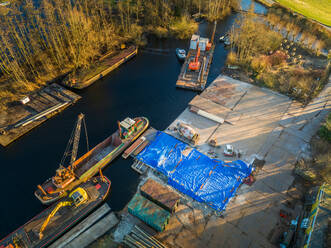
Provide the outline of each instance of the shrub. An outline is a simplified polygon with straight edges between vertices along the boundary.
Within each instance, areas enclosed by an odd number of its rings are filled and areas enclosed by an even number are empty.
[[[194,20],[190,19],[186,16],[182,16],[182,17],[174,22],[170,27],[170,32],[176,37],[180,39],[184,39],[188,38],[198,29],[198,25]]]
[[[260,56],[252,59],[251,66],[253,70],[259,73],[266,70],[266,69],[270,69],[271,65],[268,59],[268,56],[262,55]]]
[[[279,83],[275,74],[270,72],[265,72],[261,74],[260,75],[260,80],[264,82],[264,84],[270,88],[278,88],[279,84]]]
[[[273,55],[268,56],[268,60],[272,67],[273,66],[279,65],[285,62],[287,58],[287,55],[283,52],[279,50],[272,54]]]
[[[232,65],[236,64],[237,61],[237,57],[236,52],[232,51],[230,51],[227,56],[227,58],[226,63],[228,64],[232,64]]]
[[[331,112],[328,116],[328,117],[325,122],[321,127],[318,132],[318,135],[325,140],[331,143]]]
[[[168,35],[168,29],[167,29],[163,27],[159,26],[157,27],[152,27],[151,29],[151,33],[158,37],[159,38],[166,38]]]

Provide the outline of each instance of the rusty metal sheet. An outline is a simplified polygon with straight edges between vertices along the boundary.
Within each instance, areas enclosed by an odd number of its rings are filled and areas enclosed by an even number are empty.
[[[159,183],[151,179],[148,179],[145,183],[140,189],[141,193],[147,198],[154,202],[160,206],[171,212],[174,212],[177,205],[180,199],[181,198],[179,194],[167,187],[162,185]]]
[[[225,119],[228,114],[228,113],[232,112],[231,110],[207,98],[198,95],[194,97],[189,104],[190,105],[207,112],[222,118]]]
[[[251,86],[251,85],[244,83],[237,83],[240,81],[233,80],[233,81],[229,78],[222,77],[215,80],[200,96],[209,100],[213,102],[221,105],[229,109],[233,109]]]

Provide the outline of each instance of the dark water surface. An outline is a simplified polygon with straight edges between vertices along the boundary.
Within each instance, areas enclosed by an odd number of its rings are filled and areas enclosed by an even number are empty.
[[[160,130],[165,129],[185,108],[189,102],[197,93],[174,88],[182,64],[177,61],[174,50],[178,47],[187,49],[189,40],[182,41],[166,39],[151,41],[148,46],[152,48],[160,48],[169,49],[174,52],[166,54],[157,54],[142,51],[133,59],[90,87],[81,91],[76,92],[83,97],[77,103],[32,131],[17,141],[5,148],[0,147],[0,238],[14,230],[44,209],[43,205],[35,198],[34,193],[36,186],[54,174],[61,159],[78,114],[83,112],[86,116],[90,148],[96,145],[117,130],[116,121],[126,117],[145,116],[149,118],[151,126]],[[130,167],[133,160],[118,158],[105,169],[104,173],[112,182],[112,189],[107,201],[113,210],[119,210],[124,207],[135,192],[138,181],[138,175]],[[208,80],[208,84],[218,76],[226,58],[227,52],[222,43],[217,42],[219,36],[223,35],[230,28],[237,15],[233,15],[218,24],[215,39],[216,46]],[[200,35],[211,36],[213,24],[202,23],[200,27]],[[82,135],[79,155],[84,153],[84,144]]]

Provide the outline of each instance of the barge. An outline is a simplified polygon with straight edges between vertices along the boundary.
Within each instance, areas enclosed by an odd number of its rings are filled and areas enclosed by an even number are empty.
[[[111,182],[105,176],[99,176],[90,179],[74,188],[67,196],[57,203],[52,205],[33,218],[25,224],[0,241],[0,248],[11,248],[15,247],[26,248],[35,248],[46,247],[54,241],[61,235],[72,227],[90,213],[102,203],[110,191]]]
[[[60,199],[61,198],[66,195],[66,192],[95,175],[117,157],[141,135],[146,130],[149,125],[149,120],[144,117],[137,117],[133,119],[127,118],[121,122],[118,122],[118,130],[80,158],[74,161],[67,167],[60,165],[60,168],[56,170],[56,175],[45,181],[42,185],[38,185],[35,195],[43,204],[49,204]]]
[[[216,30],[217,23],[215,20],[212,36],[210,40],[208,38],[204,38],[194,34],[191,39],[190,44],[189,50],[184,63],[182,67],[176,83],[176,87],[181,88],[187,89],[200,92],[203,91],[206,85],[210,67],[212,60],[215,47],[213,43]]]
[[[214,49],[214,45],[211,44],[207,38],[203,38],[197,35],[193,35],[190,44],[190,48],[187,55],[176,83],[176,87],[181,88],[188,89],[196,91],[203,91],[205,87],[207,80],[211,63],[212,61]],[[194,67],[191,67],[191,64],[195,64],[194,63],[198,66]]]
[[[108,54],[99,59],[99,61],[88,69],[74,74],[70,73],[62,82],[63,85],[71,88],[80,89],[86,88],[112,71],[133,57],[138,53],[138,47],[134,46],[131,46],[121,51],[116,55]]]

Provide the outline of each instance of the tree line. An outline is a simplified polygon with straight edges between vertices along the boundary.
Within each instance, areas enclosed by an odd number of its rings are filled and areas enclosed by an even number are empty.
[[[196,30],[197,24],[193,24],[192,14],[198,13],[210,20],[220,19],[230,13],[237,6],[237,0],[96,0],[74,0],[70,1],[56,0],[40,0],[37,6],[33,0],[23,0],[13,4],[11,7],[21,14],[0,16],[0,75],[8,81],[25,82],[41,84],[46,81],[54,78],[59,75],[82,68],[87,67],[105,53],[117,49],[121,43],[132,43],[139,44],[143,33],[161,28],[169,30],[183,39]]]

